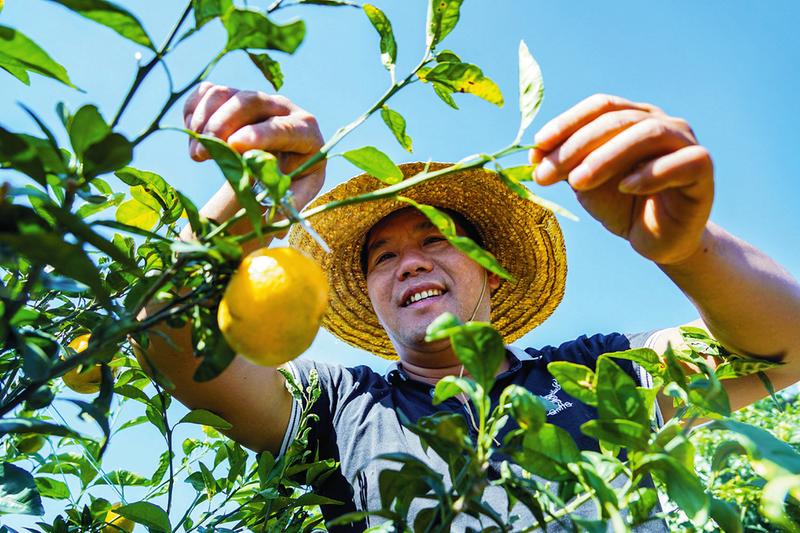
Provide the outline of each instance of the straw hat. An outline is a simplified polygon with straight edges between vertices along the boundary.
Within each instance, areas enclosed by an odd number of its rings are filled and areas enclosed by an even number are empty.
[[[513,282],[504,281],[491,297],[491,322],[507,343],[514,341],[544,321],[562,300],[566,276],[566,257],[562,233],[554,213],[513,193],[504,185],[495,172],[484,169],[472,169],[438,177],[404,190],[401,194],[418,202],[460,212],[480,234],[484,245],[515,278]],[[328,254],[298,225],[294,225],[289,236],[290,244],[306,252],[318,261],[327,273],[331,289],[330,305],[321,325],[335,336],[352,345],[388,359],[399,358],[369,301],[366,279],[361,270],[360,257],[366,235],[372,226],[390,213],[410,205],[394,199],[383,199],[336,208],[311,217],[309,222],[333,250]],[[381,188],[386,185],[365,173],[351,179],[316,199],[307,209]],[[424,162],[399,165],[406,179],[424,170]],[[436,170],[449,165],[442,163],[430,163],[429,170]]]

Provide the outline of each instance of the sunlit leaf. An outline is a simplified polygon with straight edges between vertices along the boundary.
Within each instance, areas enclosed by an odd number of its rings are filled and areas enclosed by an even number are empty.
[[[305,36],[305,23],[301,20],[281,25],[274,23],[260,12],[255,10],[234,8],[226,13],[222,18],[223,23],[228,33],[227,51],[242,49],[266,49],[277,50],[289,53],[293,53],[302,42]]]
[[[0,25],[0,65],[10,69],[18,74],[21,69],[37,73],[56,80],[72,88],[76,88],[72,83],[64,67],[55,61],[40,47],[22,33],[12,28]]]
[[[131,199],[122,203],[117,209],[115,216],[117,221],[124,224],[145,230],[150,230],[157,224],[161,217],[159,213],[148,206],[135,199]]]
[[[402,147],[409,152],[412,152],[412,139],[406,132],[406,122],[403,116],[398,112],[389,108],[388,106],[384,105],[381,109],[381,116],[384,122],[389,128]]]
[[[49,0],[60,4],[85,17],[113,30],[125,38],[151,49],[155,50],[153,43],[137,18],[125,9],[105,0]]]
[[[122,506],[114,510],[116,513],[137,523],[145,526],[152,531],[159,533],[169,533],[171,530],[170,520],[166,512],[161,508],[150,502],[141,501]]]
[[[279,62],[274,60],[267,53],[255,54],[248,52],[248,56],[253,63],[259,70],[268,82],[270,82],[276,91],[282,87],[284,82],[284,77]]]
[[[482,266],[488,270],[507,280],[514,280],[513,276],[503,267],[491,253],[483,249],[469,237],[457,235],[456,231],[456,227],[449,215],[431,206],[421,204],[409,198],[399,196],[397,199],[412,205],[422,212],[439,230],[446,239],[455,247]]]
[[[520,142],[525,131],[533,121],[541,105],[544,94],[544,88],[541,70],[539,66],[533,57],[524,41],[520,41],[519,50],[519,82],[521,122],[515,145]]]
[[[222,17],[233,5],[232,0],[192,0],[192,6],[195,18],[196,28],[200,28],[208,22],[218,17]]]
[[[380,37],[380,41],[381,61],[388,71],[393,71],[396,62],[397,48],[392,28],[391,23],[384,13],[378,8],[371,4],[364,4],[363,9],[373,26],[377,31]]]
[[[566,361],[555,361],[548,364],[548,370],[558,382],[564,391],[575,398],[588,405],[597,406],[597,396],[595,384],[595,375],[593,371],[587,367],[582,365]]]
[[[649,415],[642,404],[633,379],[613,361],[607,358],[599,358],[597,365],[596,379],[597,403],[598,413],[601,419],[626,419],[648,427]]]
[[[426,46],[429,48],[433,48],[449,34],[454,29],[458,22],[460,14],[460,7],[464,0],[429,0],[428,4]]]
[[[54,499],[68,499],[70,496],[70,492],[68,486],[62,481],[47,477],[42,476],[38,476],[34,478],[36,486],[41,496],[44,497]]]
[[[225,430],[232,428],[232,425],[221,417],[208,410],[202,409],[194,409],[185,415],[178,423],[190,423],[204,425]]]
[[[502,93],[496,83],[484,75],[481,69],[475,65],[467,63],[444,62],[440,63],[430,70],[419,70],[418,75],[421,80],[441,85],[453,92],[470,93],[502,108],[504,102]]]
[[[402,181],[404,176],[401,170],[387,155],[371,145],[353,150],[347,151],[342,154],[344,158],[370,175],[390,185],[398,183]]]
[[[789,444],[778,439],[767,430],[734,420],[729,419],[710,422],[707,428],[716,430],[725,429],[733,432],[732,436],[747,452],[752,466],[757,473],[768,480],[781,476],[800,475],[800,454]]]

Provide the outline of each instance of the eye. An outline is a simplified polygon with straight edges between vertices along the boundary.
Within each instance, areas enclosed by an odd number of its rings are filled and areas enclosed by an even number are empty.
[[[434,235],[432,236],[426,237],[423,242],[423,244],[427,245],[428,244],[432,244],[444,241],[446,241],[446,238],[440,235]]]
[[[374,262],[374,265],[378,265],[384,261],[394,257],[394,254],[390,252],[384,252],[377,257]]]

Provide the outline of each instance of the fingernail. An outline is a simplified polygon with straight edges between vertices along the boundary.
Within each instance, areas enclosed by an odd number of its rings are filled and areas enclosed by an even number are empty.
[[[545,182],[554,176],[556,169],[552,162],[548,159],[543,159],[536,168],[535,173],[536,180],[540,182]]]
[[[570,184],[580,186],[582,181],[588,178],[590,174],[590,170],[589,167],[583,164],[581,164],[576,167],[570,172],[568,177]]]
[[[623,193],[630,193],[635,192],[639,188],[641,177],[639,174],[631,174],[620,182],[618,185],[618,190]]]
[[[540,145],[549,139],[553,135],[553,131],[547,126],[545,126],[537,132],[534,136],[534,141],[536,145]]]

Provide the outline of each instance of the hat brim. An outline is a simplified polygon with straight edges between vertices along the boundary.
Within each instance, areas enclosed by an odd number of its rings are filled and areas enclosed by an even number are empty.
[[[403,191],[403,195],[420,203],[457,211],[473,224],[485,246],[514,277],[514,282],[504,281],[491,297],[491,322],[507,343],[511,343],[541,323],[551,315],[563,297],[566,279],[566,256],[562,233],[554,213],[511,192],[494,172],[484,169],[470,169],[449,174],[423,182]],[[368,231],[379,221],[391,213],[409,205],[395,199],[382,199],[345,206],[320,213],[308,220],[330,247],[332,252],[327,253],[298,225],[294,225],[289,236],[289,243],[311,255],[325,269],[331,289],[329,307],[321,325],[332,334],[349,344],[388,359],[398,359],[397,355],[369,300],[366,280],[361,268],[361,250]],[[316,199],[307,209],[373,191],[386,185],[366,173],[349,180]],[[425,162],[399,165],[406,179],[425,170]],[[437,170],[449,165],[443,163],[429,163],[428,170]]]

